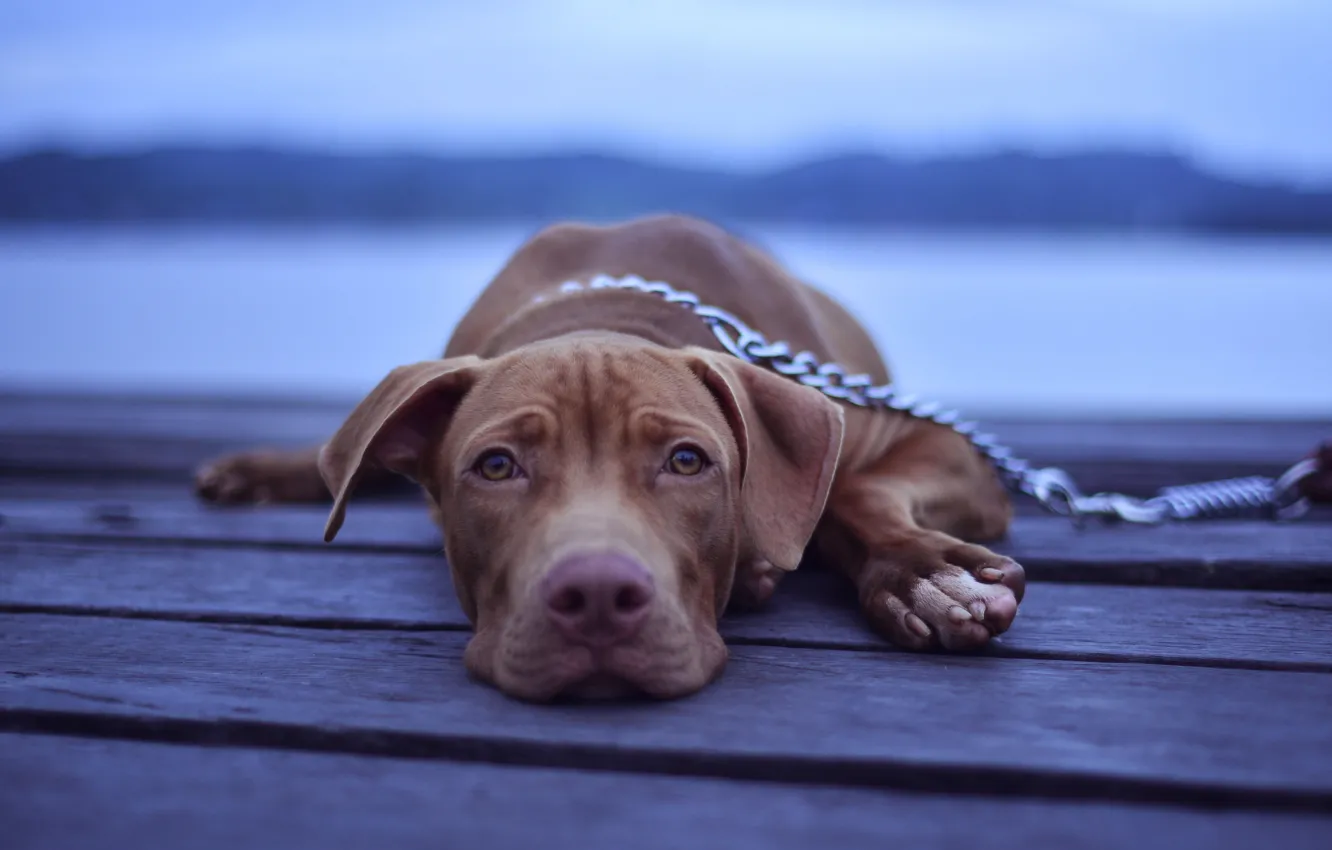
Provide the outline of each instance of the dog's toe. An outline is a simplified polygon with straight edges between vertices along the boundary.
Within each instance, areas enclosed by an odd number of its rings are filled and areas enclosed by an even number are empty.
[[[907,603],[889,591],[881,591],[866,605],[866,612],[873,627],[896,645],[908,649],[921,650],[926,649],[936,642],[935,630],[923,619],[911,609]]]
[[[215,465],[210,464],[197,470],[194,477],[194,487],[197,495],[209,501],[218,501],[227,489],[226,475]]]
[[[994,556],[989,556],[978,559],[971,557],[963,557],[955,558],[955,562],[963,568],[968,570],[982,582],[1002,584],[1012,590],[1017,602],[1021,601],[1025,591],[1025,570],[1019,563],[1010,558]]]
[[[974,649],[986,645],[992,636],[1004,633],[1011,625],[1019,608],[1014,590],[1001,583],[987,583],[976,578],[967,570],[951,565],[948,569],[942,570],[921,581],[911,590],[912,609],[935,629],[942,646],[948,649]]]
[[[272,498],[270,489],[245,463],[243,458],[228,458],[204,466],[197,471],[194,481],[195,493],[205,500],[220,504],[262,503]]]

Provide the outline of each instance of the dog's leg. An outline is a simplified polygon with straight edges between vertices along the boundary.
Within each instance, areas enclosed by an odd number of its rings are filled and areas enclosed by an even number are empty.
[[[195,474],[195,491],[206,501],[230,504],[281,502],[323,502],[332,498],[322,479],[317,464],[319,445],[307,449],[245,452],[220,458],[203,465]]]
[[[737,610],[757,610],[763,607],[771,598],[785,572],[763,559],[756,559],[750,562],[737,565],[736,575],[732,590],[729,606]]]
[[[819,560],[848,576],[857,586],[862,608],[874,629],[899,646],[916,649],[939,646],[951,649],[977,648],[1010,627],[1023,594],[1025,581],[1022,566],[979,545],[962,541],[999,537],[1005,532],[1012,512],[1001,485],[988,463],[960,436],[939,426],[922,425],[864,470],[839,474],[816,543]]]

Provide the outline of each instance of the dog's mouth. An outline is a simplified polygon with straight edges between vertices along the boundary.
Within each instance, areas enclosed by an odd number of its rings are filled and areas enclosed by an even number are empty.
[[[628,641],[610,646],[591,647],[564,640],[554,629],[514,629],[498,636],[491,632],[477,633],[469,647],[469,669],[514,697],[535,702],[657,701],[682,697],[699,689],[718,674],[727,656],[719,635],[712,629],[690,629],[685,621],[675,622],[662,618]]]

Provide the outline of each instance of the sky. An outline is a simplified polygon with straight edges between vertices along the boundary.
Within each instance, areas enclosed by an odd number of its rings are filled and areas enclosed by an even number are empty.
[[[355,150],[502,152],[550,149],[597,149],[671,161],[760,170],[829,151],[853,149],[912,155],[959,153],[998,146],[1061,150],[1091,147],[1169,148],[1231,173],[1332,186],[1332,3],[1327,0],[941,0],[599,0],[378,0],[358,3],[316,0],[5,0],[0,15],[0,152],[50,144],[87,149],[137,147],[165,143],[258,143]]]

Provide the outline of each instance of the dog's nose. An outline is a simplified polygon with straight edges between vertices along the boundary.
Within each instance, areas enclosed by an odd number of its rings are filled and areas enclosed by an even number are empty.
[[[613,553],[573,555],[558,562],[541,581],[540,591],[548,616],[561,632],[571,640],[589,646],[607,646],[634,637],[646,618],[655,592],[652,577],[645,567],[631,558]]]

